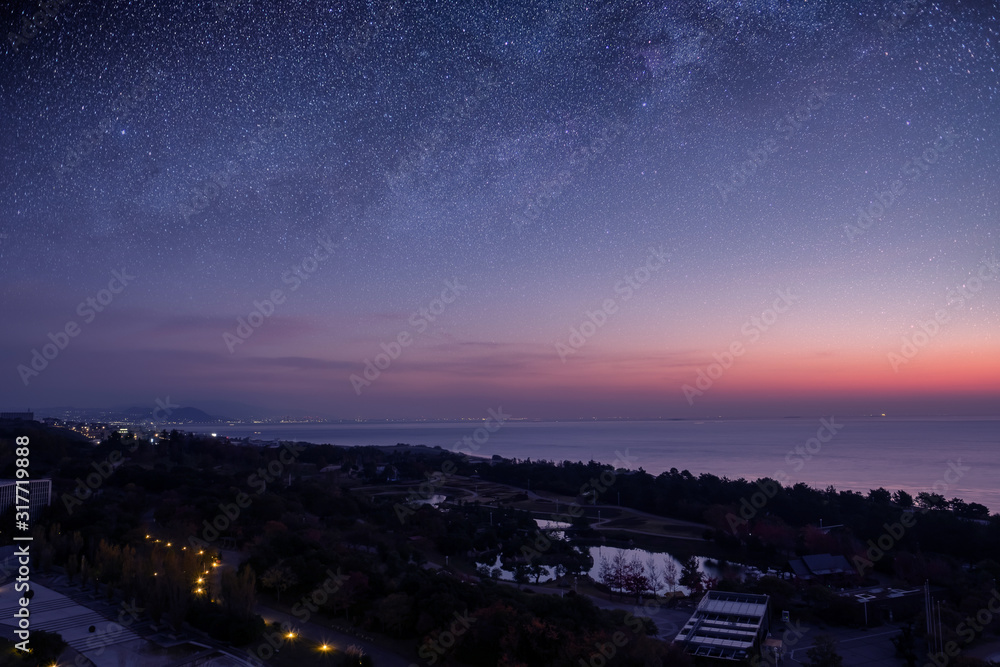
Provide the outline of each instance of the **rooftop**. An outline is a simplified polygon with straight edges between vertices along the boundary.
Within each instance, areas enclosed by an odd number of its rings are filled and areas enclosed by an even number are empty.
[[[689,620],[678,634],[675,640],[686,645],[686,651],[693,655],[723,658],[736,660],[746,658],[760,636],[767,617],[769,597],[765,595],[709,591],[702,599]]]

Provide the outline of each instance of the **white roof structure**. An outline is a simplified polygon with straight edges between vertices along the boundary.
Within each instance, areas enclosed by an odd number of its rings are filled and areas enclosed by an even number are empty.
[[[685,644],[687,652],[694,655],[736,660],[746,659],[766,631],[769,597],[765,595],[709,591],[703,598],[689,620],[674,641]]]

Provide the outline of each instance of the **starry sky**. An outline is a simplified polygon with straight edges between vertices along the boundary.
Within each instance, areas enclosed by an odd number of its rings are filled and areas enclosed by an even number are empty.
[[[174,404],[252,406],[271,413],[341,418],[480,417],[491,407],[530,418],[765,416],[817,414],[996,414],[1000,392],[1000,269],[997,265],[1000,140],[996,3],[784,0],[574,1],[446,1],[54,0],[46,11],[27,3],[5,10],[0,92],[0,298],[2,302],[0,405],[6,409]]]

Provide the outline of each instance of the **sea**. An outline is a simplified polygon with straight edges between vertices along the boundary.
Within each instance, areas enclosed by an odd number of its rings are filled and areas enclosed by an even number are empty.
[[[287,440],[347,446],[427,445],[451,449],[459,445],[463,451],[478,456],[555,461],[595,461],[657,474],[674,468],[697,475],[708,473],[721,477],[753,479],[768,476],[790,484],[801,482],[820,490],[830,486],[863,492],[881,487],[915,493],[926,491],[985,505],[994,513],[1000,512],[1000,417],[900,418],[894,417],[833,417],[738,420],[585,421],[506,421],[498,428],[491,422],[395,422],[224,424],[185,425],[184,430],[266,440]],[[473,451],[461,442],[467,435],[478,448]]]

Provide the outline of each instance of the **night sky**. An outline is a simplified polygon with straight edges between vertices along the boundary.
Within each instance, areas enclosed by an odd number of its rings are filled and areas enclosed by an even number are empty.
[[[998,8],[994,3],[779,0],[660,2],[264,2],[260,0],[101,2],[54,0],[45,21],[36,4],[5,11],[0,93],[1,408],[155,406],[158,399],[202,407],[244,404],[272,413],[347,418],[483,416],[497,406],[519,417],[723,417],[822,414],[996,414],[1000,390],[1000,268],[997,264],[1000,139]]]

